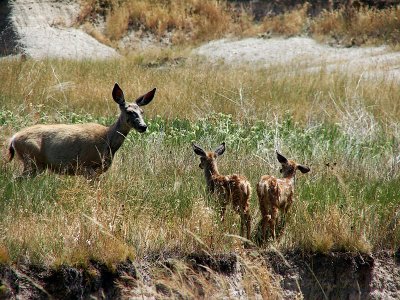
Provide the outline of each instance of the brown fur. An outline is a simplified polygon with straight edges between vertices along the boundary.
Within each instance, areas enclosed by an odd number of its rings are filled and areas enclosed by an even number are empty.
[[[224,217],[227,205],[231,203],[233,208],[241,217],[241,227],[240,232],[241,236],[244,236],[244,229],[246,226],[246,238],[250,239],[251,224],[251,219],[249,207],[249,203],[251,194],[251,186],[247,179],[243,176],[235,174],[231,175],[221,175],[218,170],[216,159],[219,155],[222,155],[225,150],[225,145],[223,142],[215,152],[206,152],[198,146],[193,144],[193,148],[196,154],[200,155],[200,159],[201,161],[199,167],[203,169],[207,184],[208,189],[211,194],[215,194],[219,199],[221,207],[221,220],[224,221]]]
[[[257,193],[259,201],[259,205],[262,217],[261,226],[262,224],[262,236],[265,241],[267,224],[269,224],[273,238],[276,239],[276,225],[278,218],[279,210],[286,214],[292,205],[294,200],[295,176],[296,170],[299,170],[304,173],[311,171],[308,167],[298,164],[292,160],[288,160],[277,152],[278,159],[282,166],[281,172],[283,173],[283,178],[280,179],[273,176],[267,175],[262,176],[257,186]]]
[[[11,138],[9,146],[9,161],[13,159],[15,152],[24,165],[23,176],[33,176],[47,169],[61,174],[78,175],[83,175],[89,178],[95,177],[106,171],[110,167],[115,153],[120,147],[129,131],[133,128],[140,132],[144,132],[147,127],[143,120],[141,106],[148,104],[154,97],[155,89],[138,98],[135,103],[126,103],[122,91],[116,83],[112,93],[115,102],[119,104],[121,112],[119,118],[112,126],[108,127],[96,123],[68,125],[64,124],[52,125],[37,125],[26,128],[18,132]]]

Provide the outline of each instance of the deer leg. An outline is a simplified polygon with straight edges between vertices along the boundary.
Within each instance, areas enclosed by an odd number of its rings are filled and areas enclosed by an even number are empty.
[[[249,212],[247,211],[245,211],[243,216],[244,222],[245,227],[246,225],[246,237],[249,241],[250,240],[251,228],[251,216]]]
[[[266,236],[267,226],[269,223],[271,219],[271,215],[266,215],[262,217],[261,225],[262,227],[262,241],[264,242],[266,240]]]
[[[240,236],[244,237],[244,233],[245,221],[245,216],[243,210],[240,210],[240,216],[241,220],[240,229]]]
[[[290,203],[284,207],[283,212],[282,214],[281,212],[279,223],[279,232],[280,236],[282,236],[284,232],[286,226],[286,222],[288,214],[289,208],[291,207],[291,203]]]
[[[273,239],[276,239],[276,224],[278,213],[278,208],[276,207],[272,207],[271,210],[271,214],[269,222],[270,227],[272,234]]]
[[[244,231],[246,227],[246,238],[249,239],[250,239],[250,233],[251,219],[249,211],[249,207],[247,203],[243,203],[243,200],[241,200],[241,205],[239,206],[240,210],[239,209],[241,220],[240,236],[244,237]]]
[[[34,177],[43,169],[33,161],[30,157],[27,156],[23,158],[23,170],[22,174],[17,178],[30,177]]]
[[[88,167],[82,169],[82,174],[87,180],[91,180],[97,177],[98,175],[95,169]]]
[[[250,191],[250,187],[247,187],[245,190],[246,194],[245,197],[241,199],[242,213],[242,224],[242,228],[244,224],[245,228],[246,226],[246,237],[249,241],[250,240],[251,228],[251,217],[249,209],[249,203]]]
[[[23,172],[22,173],[20,177],[35,177],[37,174],[37,172],[35,168],[27,167],[24,166]]]
[[[224,203],[221,208],[221,222],[224,222],[224,218],[226,210],[226,206]]]
[[[95,187],[96,185],[99,181],[99,175],[102,174],[95,170],[96,169],[89,167],[87,167],[81,170],[81,175],[83,175],[87,181],[90,185],[90,186]]]

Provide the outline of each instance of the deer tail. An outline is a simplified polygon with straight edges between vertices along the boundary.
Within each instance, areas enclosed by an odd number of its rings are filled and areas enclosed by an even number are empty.
[[[252,192],[250,184],[247,182],[243,184],[242,183],[241,188],[243,192],[246,196],[246,199],[249,200],[251,196],[251,190]]]
[[[8,160],[9,161],[10,161],[14,158],[15,154],[15,149],[13,143],[13,138],[12,138],[9,143],[7,156]]]

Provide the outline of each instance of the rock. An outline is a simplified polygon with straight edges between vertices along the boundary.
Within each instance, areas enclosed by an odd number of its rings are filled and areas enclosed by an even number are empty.
[[[49,0],[45,1],[35,0],[16,0],[3,3],[0,7],[0,12],[6,21],[1,24],[0,31],[6,32],[0,44],[7,45],[13,45],[11,50],[3,51],[6,55],[18,52],[22,52],[35,59],[40,59],[48,57],[53,58],[76,59],[103,59],[118,58],[120,55],[112,48],[106,45],[102,44],[94,38],[78,28],[73,28],[74,22],[78,15],[80,9],[78,1],[71,1],[65,0],[61,1]]]

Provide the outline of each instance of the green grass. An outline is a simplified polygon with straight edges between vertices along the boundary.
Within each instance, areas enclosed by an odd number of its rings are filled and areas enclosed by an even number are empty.
[[[213,149],[223,141],[227,142],[227,152],[218,160],[221,174],[241,173],[249,178],[253,188],[251,204],[253,234],[256,235],[260,217],[255,186],[262,174],[280,175],[274,152],[277,148],[285,155],[311,167],[311,173],[297,176],[296,202],[287,218],[285,229],[280,240],[272,243],[280,250],[293,249],[324,252],[338,250],[367,252],[383,249],[396,249],[400,244],[399,207],[399,146],[398,125],[394,120],[399,117],[399,110],[393,103],[400,91],[394,82],[368,82],[337,73],[306,74],[296,71],[296,65],[286,67],[287,72],[275,77],[278,67],[264,70],[250,69],[245,67],[233,68],[224,65],[210,66],[200,61],[188,60],[177,66],[146,67],[146,61],[132,57],[120,61],[95,62],[47,61],[2,61],[0,71],[0,121],[2,143],[20,128],[37,123],[71,123],[96,122],[109,125],[117,118],[117,106],[111,99],[111,89],[115,81],[119,82],[128,98],[133,99],[155,86],[159,88],[154,101],[144,109],[149,129],[144,135],[132,131],[116,156],[111,169],[102,175],[98,183],[91,185],[83,178],[46,173],[32,179],[17,181],[12,178],[21,171],[17,162],[0,164],[0,231],[7,233],[0,237],[0,261],[18,261],[23,259],[46,264],[81,264],[93,258],[112,263],[129,258],[143,258],[151,253],[200,251],[205,249],[212,252],[237,251],[241,248],[238,240],[226,235],[239,233],[239,217],[230,210],[224,225],[220,222],[216,203],[207,196],[202,170],[198,168],[199,160],[190,147],[194,140],[206,149]],[[164,60],[165,52],[146,59]]]

